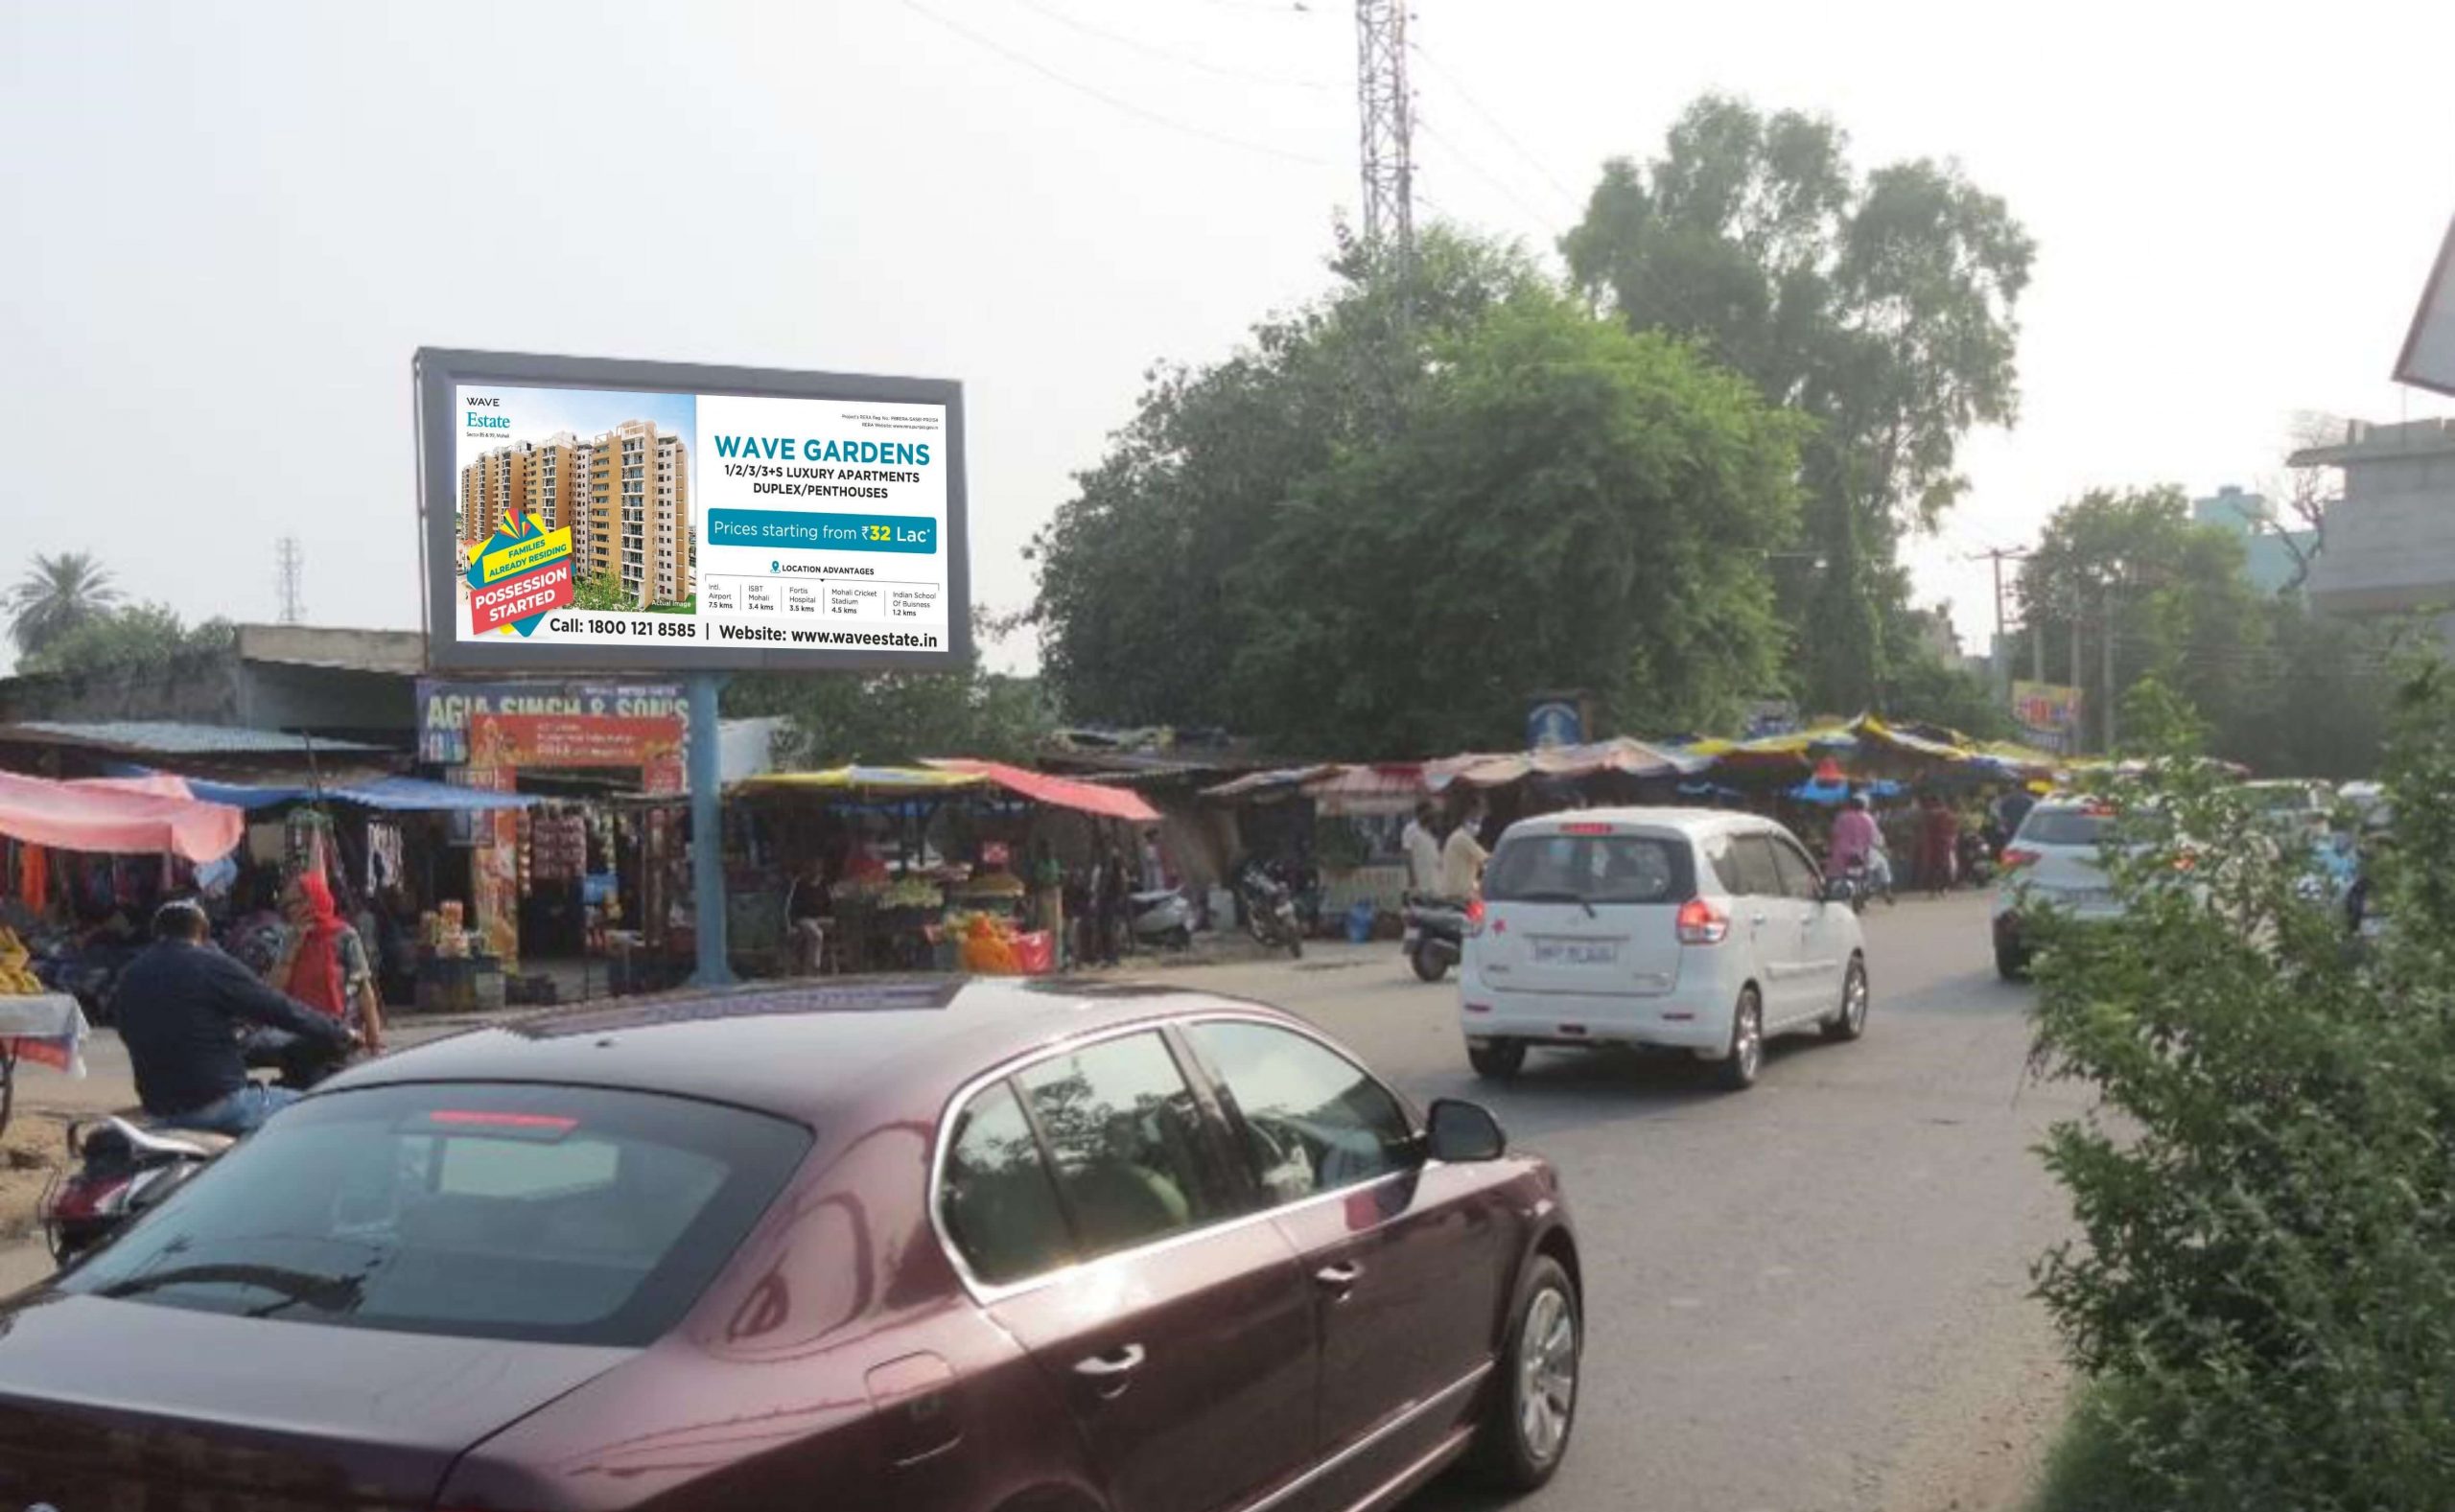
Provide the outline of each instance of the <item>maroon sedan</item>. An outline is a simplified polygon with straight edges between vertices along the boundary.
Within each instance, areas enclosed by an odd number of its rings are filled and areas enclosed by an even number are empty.
[[[1578,1257],[1555,1175],[1470,1104],[1436,1102],[1424,1118],[1317,1030],[1265,1007],[1191,993],[1080,985],[887,981],[754,989],[563,1013],[448,1039],[360,1068],[288,1111],[81,1266],[0,1308],[0,1507],[426,1508],[531,1512],[617,1507],[1178,1512],[1382,1508],[1471,1451],[1505,1485],[1536,1486],[1558,1465],[1572,1424],[1581,1333]]]

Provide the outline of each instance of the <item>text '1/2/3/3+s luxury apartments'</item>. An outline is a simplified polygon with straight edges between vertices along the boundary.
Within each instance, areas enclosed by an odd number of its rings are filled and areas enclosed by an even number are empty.
[[[630,420],[588,440],[563,430],[541,440],[514,442],[486,453],[460,470],[459,534],[466,543],[482,542],[515,516],[534,515],[543,529],[572,528],[575,570],[579,576],[620,585],[626,598],[648,603],[683,603],[691,599],[695,547],[690,509],[688,450],[682,436],[645,420]]]

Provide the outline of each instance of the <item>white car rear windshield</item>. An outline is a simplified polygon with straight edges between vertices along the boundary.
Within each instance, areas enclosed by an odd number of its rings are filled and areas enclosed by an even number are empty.
[[[653,1094],[562,1086],[417,1084],[332,1093],[284,1110],[163,1205],[58,1282],[60,1290],[153,1305],[317,1324],[495,1338],[640,1347],[667,1332],[727,1260],[808,1150],[804,1127],[759,1113]]]
[[[1686,841],[1647,836],[1562,834],[1515,836],[1505,840],[1485,870],[1485,897],[1493,902],[1563,902],[1595,905],[1642,905],[1684,902],[1694,895],[1692,849]]]
[[[2112,820],[2112,815],[2088,810],[2065,808],[2052,809],[2039,808],[2030,812],[2013,843],[2075,847],[2098,845],[2103,841]]]

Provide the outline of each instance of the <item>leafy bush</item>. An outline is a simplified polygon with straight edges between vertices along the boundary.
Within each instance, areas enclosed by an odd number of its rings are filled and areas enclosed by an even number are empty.
[[[2191,760],[2188,721],[2151,686],[2131,726],[2153,730],[2161,760],[2108,789],[2121,815],[2106,856],[2127,917],[2113,927],[2044,929],[2036,1052],[2043,1071],[2091,1082],[2103,1093],[2098,1110],[2051,1131],[2045,1158],[2070,1192],[2084,1240],[2046,1256],[2036,1277],[2078,1363],[2097,1384],[2085,1426],[2093,1450],[2118,1452],[2125,1492],[2101,1504],[2177,1509],[2401,1509],[2455,1506],[2455,681],[2436,665],[2415,671],[2404,687],[2387,767],[2398,842],[2371,859],[2390,925],[2374,949],[2353,950],[2340,905],[2311,893],[2309,855],[2260,827],[2246,796],[2221,772]]]

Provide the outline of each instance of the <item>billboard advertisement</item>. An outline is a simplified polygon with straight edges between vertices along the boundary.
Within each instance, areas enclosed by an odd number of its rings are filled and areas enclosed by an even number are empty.
[[[2012,710],[2027,743],[2067,756],[2077,753],[2083,700],[2082,690],[2078,687],[2017,680],[2012,685]]]
[[[961,385],[947,382],[421,350],[415,363],[431,663],[439,667],[519,669],[927,668],[956,662],[970,650]]]

